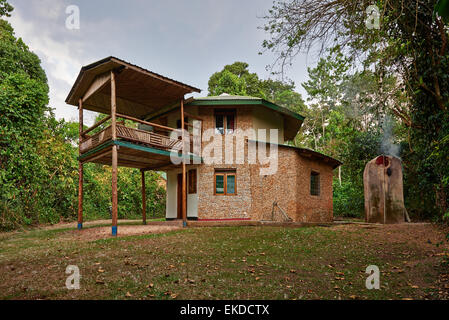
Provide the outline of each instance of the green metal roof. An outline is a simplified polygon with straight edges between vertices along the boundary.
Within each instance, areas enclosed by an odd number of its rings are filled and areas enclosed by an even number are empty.
[[[225,94],[218,96],[211,96],[199,98],[195,98],[192,102],[188,103],[188,105],[200,106],[209,105],[207,106],[213,105],[217,106],[222,105],[261,105],[273,110],[292,117],[299,120],[304,121],[305,117],[297,113],[293,112],[288,109],[261,98],[248,96],[244,96],[230,95]]]

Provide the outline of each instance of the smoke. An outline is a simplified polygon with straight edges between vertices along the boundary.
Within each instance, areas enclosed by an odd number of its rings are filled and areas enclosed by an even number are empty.
[[[381,122],[382,124],[383,133],[381,142],[380,147],[380,151],[382,154],[394,156],[400,158],[400,152],[401,150],[399,145],[395,143],[394,142],[394,136],[393,132],[394,122],[388,115],[383,118]]]

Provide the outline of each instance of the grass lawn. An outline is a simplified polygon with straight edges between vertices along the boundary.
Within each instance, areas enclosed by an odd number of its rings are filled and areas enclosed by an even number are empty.
[[[0,299],[410,299],[436,299],[447,298],[449,282],[447,266],[441,263],[447,255],[447,245],[436,246],[444,237],[444,230],[429,224],[414,224],[390,226],[352,224],[327,227],[292,228],[270,227],[245,227],[189,228],[162,233],[97,239],[77,237],[77,231],[70,228],[56,228],[4,234],[0,234]],[[81,275],[81,289],[68,291],[65,286],[66,277],[65,270],[68,265],[78,265]],[[380,270],[380,290],[367,290],[365,285],[367,265],[377,265]]]

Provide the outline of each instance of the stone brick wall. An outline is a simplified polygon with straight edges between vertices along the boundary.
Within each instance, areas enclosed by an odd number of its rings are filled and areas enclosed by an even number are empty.
[[[279,146],[278,151],[279,158],[277,174],[262,177],[259,173],[260,165],[250,165],[246,163],[241,165],[211,164],[200,165],[198,169],[198,219],[233,219],[250,218],[254,220],[270,220],[274,200],[294,221],[303,222],[329,222],[333,219],[332,196],[332,185],[333,169],[323,161],[310,159],[291,148]],[[231,168],[236,170],[236,178],[237,194],[232,196],[214,195],[214,169]],[[244,130],[252,127],[252,106],[240,106],[236,108],[236,127]],[[200,107],[198,113],[203,119],[203,131],[215,127],[213,107]],[[320,187],[321,191],[319,196],[310,196],[310,175],[312,170],[320,173]],[[224,136],[222,136],[222,158],[224,163],[225,156],[224,147],[225,143]],[[247,159],[247,145],[245,151],[245,162]],[[207,143],[203,141],[203,149]],[[281,214],[277,213],[278,219]]]
[[[333,170],[331,166],[322,161],[307,158],[298,154],[297,155],[298,159],[297,174],[297,203],[296,218],[293,220],[300,222],[333,222],[333,190],[332,186],[333,176]],[[314,196],[310,194],[310,177],[312,170],[320,174],[320,196]]]
[[[199,167],[198,175],[199,183],[199,196],[198,219],[246,219],[251,218],[250,214],[252,201],[251,196],[250,168],[247,164],[237,165],[229,165],[223,164],[219,165],[213,164],[204,164]],[[223,169],[228,168],[236,169],[236,182],[237,194],[228,196],[224,195],[214,195],[214,173],[215,169]],[[236,108],[236,112],[235,127],[244,130],[252,126],[251,107],[240,107]],[[215,128],[214,107],[200,107],[199,114],[203,119],[203,130],[211,129]],[[224,153],[225,141],[224,136],[217,135],[216,138],[222,138],[222,162],[225,163],[225,151]],[[235,158],[235,142],[234,144],[234,160]],[[207,142],[203,142],[203,149]],[[227,107],[219,107],[221,109]]]

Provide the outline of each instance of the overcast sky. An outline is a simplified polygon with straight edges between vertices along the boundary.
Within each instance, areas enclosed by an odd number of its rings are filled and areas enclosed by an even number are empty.
[[[8,0],[16,8],[9,19],[18,37],[22,37],[25,42],[40,58],[49,80],[50,92],[50,104],[58,118],[69,120],[78,120],[76,107],[66,105],[64,101],[82,66],[112,55],[155,72],[202,89],[202,95],[207,95],[207,83],[211,74],[236,61],[244,61],[250,64],[250,72],[256,72],[260,77],[265,79],[271,76],[265,67],[274,61],[274,56],[270,53],[259,55],[262,41],[267,37],[264,31],[259,29],[264,23],[262,17],[272,5],[272,0],[126,0]],[[289,69],[286,75],[296,83],[297,91],[306,96],[300,84],[307,79],[307,66],[312,66],[317,60],[313,57],[304,55],[297,58],[293,67]],[[66,28],[66,8],[70,5],[77,5],[80,10],[80,30],[70,30]],[[91,124],[92,114],[89,119],[87,124]]]

